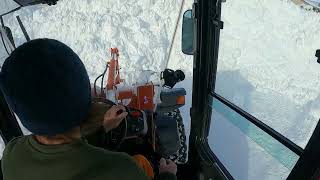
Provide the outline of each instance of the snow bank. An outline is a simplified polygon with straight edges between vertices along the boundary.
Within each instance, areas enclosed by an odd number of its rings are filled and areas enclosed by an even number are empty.
[[[126,71],[150,70],[159,71],[164,68],[166,62],[165,58],[169,48],[176,20],[177,19],[181,1],[169,1],[165,0],[151,1],[140,1],[128,0],[120,1],[82,0],[62,0],[55,6],[38,6],[24,9],[15,14],[19,14],[26,28],[32,39],[39,38],[52,38],[57,39],[71,46],[79,55],[84,62],[92,81],[99,73],[103,72],[104,65],[110,57],[110,47],[119,47],[122,68]],[[7,16],[5,20],[11,28],[18,44],[26,42],[19,28],[14,16]]]
[[[221,33],[218,72],[217,76],[216,91],[234,103],[255,116],[299,145],[304,148],[310,137],[320,116],[320,98],[319,94],[320,84],[320,67],[314,56],[316,49],[320,48],[320,44],[317,40],[320,36],[319,26],[320,20],[320,14],[312,11],[307,11],[295,5],[291,1],[267,0],[249,0],[247,1],[229,1],[223,4],[223,13],[222,18],[225,23],[224,29]],[[292,167],[287,165],[295,162],[291,159],[286,160],[275,156],[275,151],[270,151],[270,148],[276,150],[276,147],[270,147],[270,143],[266,140],[262,142],[256,139],[256,128],[249,128],[244,131],[241,124],[236,124],[215,112],[211,126],[211,133],[209,139],[210,144],[224,164],[230,169],[230,173],[237,179],[285,179],[290,172]],[[218,138],[223,138],[222,143]]]

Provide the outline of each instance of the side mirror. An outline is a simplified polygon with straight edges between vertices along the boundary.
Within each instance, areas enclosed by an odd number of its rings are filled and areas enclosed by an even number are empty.
[[[2,42],[6,49],[9,50],[9,48],[11,53],[15,48],[15,44],[14,39],[12,35],[12,32],[10,28],[5,26],[0,26],[0,33]]]
[[[182,52],[185,54],[189,55],[193,55],[194,45],[193,40],[194,42],[194,21],[192,13],[192,10],[186,10],[183,16],[182,33]]]

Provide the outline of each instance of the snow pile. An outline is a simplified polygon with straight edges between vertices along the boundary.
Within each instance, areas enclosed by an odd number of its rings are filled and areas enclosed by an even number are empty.
[[[30,8],[26,8],[18,12],[28,32],[32,39],[39,38],[52,38],[57,39],[67,44],[76,51],[84,62],[92,81],[96,77],[103,71],[104,65],[110,57],[110,47],[118,47],[120,51],[121,65],[126,71],[153,70],[158,72],[163,69],[166,63],[165,59],[169,48],[180,6],[181,1],[169,1],[165,0],[151,1],[137,1],[131,0],[117,1],[85,0],[81,1],[77,0],[59,1],[56,6],[38,6]],[[12,30],[18,44],[26,42],[19,28],[14,16],[9,16],[5,19],[9,26]]]
[[[224,4],[223,18],[225,22],[225,28],[222,33],[221,40],[219,66],[219,71],[216,88],[218,92],[228,98],[289,138],[302,147],[306,145],[308,139],[320,116],[320,98],[319,94],[320,84],[320,67],[314,56],[316,49],[320,48],[320,42],[316,40],[320,35],[319,27],[320,23],[320,14],[310,11],[306,11],[293,4],[285,1],[271,0],[266,1],[254,0],[248,1],[232,1]]]

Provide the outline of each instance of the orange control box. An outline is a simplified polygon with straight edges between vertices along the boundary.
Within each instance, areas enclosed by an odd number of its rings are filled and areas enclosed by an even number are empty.
[[[154,103],[154,99],[153,99],[155,94],[154,90],[154,86],[153,84],[150,84],[146,85],[137,87],[137,96],[138,102],[137,100],[138,105],[138,109],[144,110],[148,110],[153,111],[155,106]]]

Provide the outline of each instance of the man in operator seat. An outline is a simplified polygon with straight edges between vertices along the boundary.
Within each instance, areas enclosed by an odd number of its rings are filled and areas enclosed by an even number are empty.
[[[10,106],[17,115],[22,123],[33,134],[13,139],[6,147],[2,159],[2,172],[5,180],[104,180],[143,180],[148,179],[147,175],[129,155],[122,153],[112,152],[89,145],[81,136],[81,126],[88,117],[88,115],[92,110],[90,81],[86,69],[78,56],[67,46],[59,41],[48,39],[38,39],[26,43],[17,48],[4,62],[0,76],[0,86]],[[102,125],[107,129],[112,129],[118,126],[127,115],[123,106],[114,106],[105,113]],[[157,179],[176,179],[177,166],[171,161],[162,159],[159,168],[160,175]]]

